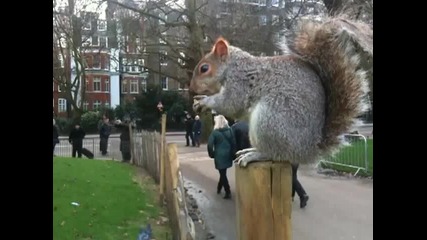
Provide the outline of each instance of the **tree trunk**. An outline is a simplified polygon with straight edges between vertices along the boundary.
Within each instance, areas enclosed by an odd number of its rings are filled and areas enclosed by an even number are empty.
[[[80,123],[81,121],[82,111],[76,110],[74,110],[73,113],[73,124]]]

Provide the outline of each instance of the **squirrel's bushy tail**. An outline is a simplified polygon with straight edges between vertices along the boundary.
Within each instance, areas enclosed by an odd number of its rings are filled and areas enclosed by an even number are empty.
[[[368,91],[367,78],[365,72],[360,65],[360,58],[362,51],[366,54],[373,56],[372,51],[372,31],[370,27],[362,23],[354,22],[341,17],[328,19],[320,23],[310,22],[311,21],[302,22],[292,42],[294,51],[304,59],[312,64],[321,78],[325,90],[326,102],[326,115],[322,141],[319,146],[322,151],[328,152],[338,146],[340,142],[339,136],[349,131],[355,121],[355,118],[366,110],[365,97]]]

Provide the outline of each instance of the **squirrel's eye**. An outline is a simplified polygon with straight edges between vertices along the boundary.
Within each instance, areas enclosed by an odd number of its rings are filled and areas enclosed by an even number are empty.
[[[207,72],[209,69],[209,65],[207,64],[203,64],[200,68],[200,72],[203,73]]]

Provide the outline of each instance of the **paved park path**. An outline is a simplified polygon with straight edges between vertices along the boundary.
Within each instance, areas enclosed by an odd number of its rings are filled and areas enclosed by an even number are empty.
[[[293,240],[369,240],[373,239],[373,181],[366,179],[349,179],[345,177],[329,177],[316,173],[313,166],[301,166],[299,172],[299,178],[310,197],[308,204],[305,209],[300,209],[298,198],[293,204]],[[216,194],[216,185],[219,176],[213,165],[213,160],[208,157],[205,144],[199,148],[185,147],[183,141],[177,141],[179,148],[179,158],[183,175],[189,185],[196,189],[195,193],[199,208],[203,211],[205,219],[210,231],[220,240],[236,240],[236,231],[235,204],[234,200],[223,200],[221,196]],[[234,167],[228,170],[228,175],[233,195],[235,187]]]

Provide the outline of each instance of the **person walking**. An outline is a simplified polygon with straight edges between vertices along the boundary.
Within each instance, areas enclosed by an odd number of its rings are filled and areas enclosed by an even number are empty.
[[[130,132],[129,128],[130,120],[126,119],[123,123],[119,120],[118,119],[115,123],[115,127],[119,129],[121,131],[120,138],[120,150],[122,154],[122,162],[130,162],[131,158],[131,155]]]
[[[100,133],[100,149],[102,156],[103,156],[107,155],[108,145],[108,140],[111,132],[111,128],[109,124],[109,120],[108,118],[104,118],[100,128],[99,135]]]
[[[191,143],[194,148],[195,144],[195,143],[193,135],[193,127],[194,121],[189,113],[188,112],[184,120],[185,122],[185,128],[186,132],[185,136],[186,140],[186,145],[187,147],[190,146],[190,140],[191,138]]]
[[[82,156],[83,140],[85,136],[86,133],[85,132],[81,127],[79,123],[77,123],[73,129],[71,131],[69,135],[69,141],[72,145],[72,157],[75,158],[77,153],[78,158],[81,158]]]
[[[294,199],[295,193],[297,193],[300,199],[300,208],[304,208],[307,204],[307,202],[309,199],[309,197],[305,191],[303,187],[299,181],[297,177],[297,173],[299,166],[299,164],[291,164],[292,170],[292,202]]]
[[[193,126],[193,130],[192,128],[195,144],[198,146],[196,147],[200,147],[200,140],[202,124],[199,116],[197,115],[196,114],[195,119]]]
[[[228,125],[228,123],[224,116],[220,115],[216,115],[214,119],[214,129],[210,135],[208,141],[207,149],[208,151],[209,157],[214,159],[214,164],[219,173],[219,180],[217,186],[217,194],[220,194],[223,187],[225,191],[224,199],[231,199],[231,194],[230,187],[227,176],[227,169],[232,166],[233,160],[236,150],[236,146],[235,139],[233,133],[231,129]]]
[[[236,120],[236,121],[231,127],[233,131],[234,136],[236,140],[236,151],[239,151],[244,149],[251,148],[251,146],[249,136],[249,126],[247,122],[246,121]]]

